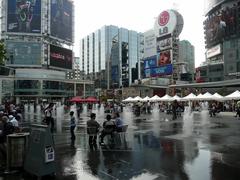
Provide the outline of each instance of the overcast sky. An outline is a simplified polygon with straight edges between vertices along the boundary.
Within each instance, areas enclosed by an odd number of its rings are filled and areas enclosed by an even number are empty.
[[[172,8],[177,9],[180,14],[182,14],[184,21],[184,25],[182,33],[180,35],[180,40],[188,40],[195,48],[195,66],[198,67],[200,63],[204,61],[204,55],[205,51],[204,44],[203,25],[204,15],[204,0],[74,0],[75,8],[75,46],[74,50],[77,57],[79,54],[79,45],[80,39],[100,28],[105,25],[115,25],[119,27],[122,27],[139,32],[145,32],[145,31],[153,28],[155,19],[163,10],[172,9]]]

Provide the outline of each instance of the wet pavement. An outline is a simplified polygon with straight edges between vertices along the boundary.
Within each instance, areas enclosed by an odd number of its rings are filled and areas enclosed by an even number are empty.
[[[49,176],[44,177],[41,179],[75,180],[82,179],[86,180],[103,179],[109,180],[114,179],[118,179],[149,180],[153,179],[168,180],[236,180],[240,179],[240,121],[235,118],[233,113],[222,112],[215,117],[209,117],[208,111],[196,112],[185,111],[177,120],[172,121],[171,116],[154,109],[152,115],[144,114],[138,117],[133,114],[130,108],[125,108],[122,114],[124,122],[129,125],[125,136],[116,136],[115,145],[110,145],[93,147],[89,147],[88,142],[88,137],[86,133],[86,122],[88,119],[88,113],[83,113],[78,123],[78,127],[76,133],[76,148],[70,148],[70,134],[67,129],[60,133],[55,133],[55,144],[57,172],[55,177]],[[37,177],[22,172],[10,175],[0,175],[0,180],[18,180],[22,179],[27,180],[37,179]],[[94,110],[97,114],[97,120],[102,123],[106,115],[101,108],[100,110]]]

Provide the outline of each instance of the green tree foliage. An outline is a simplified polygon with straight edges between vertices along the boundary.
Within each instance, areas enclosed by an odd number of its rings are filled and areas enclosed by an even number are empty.
[[[5,46],[3,40],[0,40],[0,65],[4,65],[5,61],[7,58]]]

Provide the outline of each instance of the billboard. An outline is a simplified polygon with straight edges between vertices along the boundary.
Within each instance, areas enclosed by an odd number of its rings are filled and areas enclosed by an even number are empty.
[[[210,58],[215,56],[221,54],[222,50],[221,52],[221,44],[219,44],[207,50],[206,55],[207,58]]]
[[[158,66],[164,66],[168,64],[171,64],[171,50],[166,50],[168,51],[163,51],[159,53],[158,54],[157,62]]]
[[[52,45],[50,45],[50,66],[52,66],[60,68],[68,69],[72,69],[72,67],[73,55],[71,50],[56,46]]]
[[[207,48],[208,48],[216,44],[221,43],[224,38],[229,37],[236,34],[237,32],[237,25],[238,27],[237,19],[237,15],[238,11],[234,3],[230,3],[226,4],[223,4],[221,8],[220,6],[219,9],[216,9],[215,13],[208,17],[204,22],[204,30]]]
[[[73,12],[73,4],[71,0],[51,0],[51,35],[60,39],[66,40],[72,42],[73,18],[72,16]]]
[[[145,69],[145,76],[146,78],[151,77],[155,77],[167,75],[171,75],[173,71],[173,67],[172,64],[169,64],[164,66],[158,67],[157,67],[149,69]]]
[[[6,64],[19,65],[41,65],[41,45],[40,43],[30,42],[21,42],[7,41],[6,43],[6,47],[8,59],[8,61],[6,61]]]
[[[7,23],[7,30],[8,32],[25,33],[41,33],[41,0],[8,0],[8,4],[7,8],[8,12]]]
[[[156,54],[156,38],[154,30],[150,30],[144,33],[144,57],[150,57]]]
[[[145,58],[144,61],[144,69],[153,68],[157,66],[157,56],[153,56],[151,57]]]
[[[157,41],[156,45],[157,51],[158,52],[168,49],[170,49],[172,46],[172,38],[170,37],[171,38],[162,39],[164,40]]]

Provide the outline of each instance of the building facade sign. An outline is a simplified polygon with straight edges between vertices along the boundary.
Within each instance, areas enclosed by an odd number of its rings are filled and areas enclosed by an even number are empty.
[[[208,58],[209,58],[213,57],[222,53],[221,49],[221,45],[219,44],[213,47],[208,50],[207,49],[206,56]]]
[[[155,23],[155,33],[157,37],[159,37],[164,36],[164,35],[173,33],[174,29],[175,30],[177,23],[177,17],[174,11],[170,10],[166,10],[166,11],[161,12],[157,19]]]
[[[150,57],[156,55],[156,38],[154,30],[150,30],[144,33],[144,56],[145,58]]]
[[[172,38],[167,38],[160,41],[157,41],[156,45],[157,51],[158,52],[168,49],[170,49],[172,46]]]

